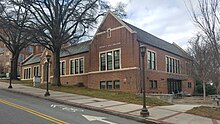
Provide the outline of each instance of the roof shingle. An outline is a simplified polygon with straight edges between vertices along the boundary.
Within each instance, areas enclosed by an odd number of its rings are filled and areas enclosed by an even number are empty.
[[[126,25],[136,32],[137,32],[137,40],[140,42],[156,47],[169,52],[183,57],[187,57],[188,59],[188,56],[186,52],[185,52],[181,49],[176,46],[175,45],[161,39],[145,31],[130,24],[126,22],[124,22]]]

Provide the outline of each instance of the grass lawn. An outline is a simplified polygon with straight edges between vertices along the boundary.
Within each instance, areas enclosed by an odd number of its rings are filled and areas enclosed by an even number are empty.
[[[215,119],[220,120],[220,108],[216,108],[204,106],[199,106],[201,107],[195,107],[192,109],[186,112],[187,113],[188,113],[201,116]]]
[[[143,98],[140,96],[136,95],[132,93],[128,93],[117,91],[110,91],[106,90],[92,89],[84,87],[70,86],[64,86],[64,85],[59,87],[50,85],[49,88],[51,90],[64,92],[76,94],[88,96],[99,98],[107,99],[112,100],[124,102],[138,104],[142,105],[143,101]],[[147,98],[147,105],[150,106],[157,106],[170,105],[170,104],[159,99],[155,98]],[[33,86],[33,85],[32,81],[14,81],[13,79],[12,83],[15,84],[17,83],[22,84],[28,86]],[[46,88],[46,84],[42,84],[41,83],[40,88],[44,89]],[[7,80],[0,80],[0,81],[5,82],[10,82]]]

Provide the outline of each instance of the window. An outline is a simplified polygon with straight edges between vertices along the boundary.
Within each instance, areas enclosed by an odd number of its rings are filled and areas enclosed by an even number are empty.
[[[101,71],[106,70],[105,57],[105,53],[101,53],[103,54],[100,54],[100,60],[101,62],[100,61],[101,67]]]
[[[79,60],[77,59],[75,59],[75,74],[78,74],[79,72]]]
[[[120,51],[119,50],[115,50],[114,53],[114,69],[120,69]]]
[[[112,70],[112,52],[107,52],[107,70]]]
[[[110,38],[111,36],[111,29],[109,29],[111,28],[107,29],[107,38]]]
[[[166,71],[170,73],[180,73],[179,69],[180,71],[179,67],[180,68],[179,64],[179,60],[175,59],[176,58],[166,57]]]
[[[100,81],[100,89],[105,89],[106,87],[106,82],[104,81]]]
[[[24,79],[30,79],[31,75],[31,68],[25,68],[24,71]]]
[[[112,51],[109,51],[105,53],[101,53],[100,56],[100,70],[103,71],[107,70],[120,69],[120,50],[116,50]]]
[[[83,58],[80,58],[79,61],[79,73],[83,73],[84,71],[83,72],[84,68],[84,65]]]
[[[114,83],[114,89],[120,89],[120,80],[115,80]]]
[[[74,59],[70,60],[70,74],[79,74],[84,73],[84,58],[76,58],[78,59]]]
[[[112,89],[113,87],[113,85],[112,81],[107,81],[107,89]]]
[[[65,61],[61,61],[63,62],[60,62],[60,75],[65,75],[66,73],[66,65]]]
[[[157,87],[157,80],[149,80],[149,88],[152,89],[156,89]]]
[[[74,60],[70,60],[70,74],[74,74]]]
[[[148,55],[147,53],[148,57],[148,69],[156,70],[156,53],[151,51],[148,51]]]
[[[190,82],[188,82],[188,88],[192,88],[192,83]]]
[[[34,69],[34,76],[39,76],[39,66],[35,66]]]

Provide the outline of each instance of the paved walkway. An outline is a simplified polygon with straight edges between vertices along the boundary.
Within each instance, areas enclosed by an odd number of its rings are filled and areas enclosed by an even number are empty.
[[[220,124],[220,120],[217,120],[198,116],[185,113],[188,110],[200,105],[185,105],[179,104],[167,106],[148,107],[149,113],[150,111],[150,116],[147,118],[142,118],[140,115],[140,111],[142,107],[141,105],[132,104],[104,99],[96,98],[85,96],[79,95],[60,92],[54,91],[50,91],[51,96],[47,97],[44,97],[45,90],[42,89],[25,86],[18,84],[13,84],[13,89],[7,89],[8,85],[9,84],[0,82],[0,89],[1,89],[24,94],[54,101],[61,103],[67,104],[90,109],[108,113],[135,120],[144,122],[159,123],[163,123],[168,124],[172,123],[179,124]]]

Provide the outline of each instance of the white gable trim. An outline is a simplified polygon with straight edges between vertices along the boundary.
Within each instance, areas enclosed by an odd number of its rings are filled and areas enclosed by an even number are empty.
[[[120,19],[110,11],[108,11],[103,19],[101,23],[97,29],[93,38],[91,42],[90,41],[90,45],[93,41],[96,35],[102,33],[106,33],[104,32],[97,33],[100,28],[105,21],[108,15],[111,14],[121,25],[122,23],[122,26],[126,28],[130,33],[137,33],[137,32],[133,30],[128,26]]]

